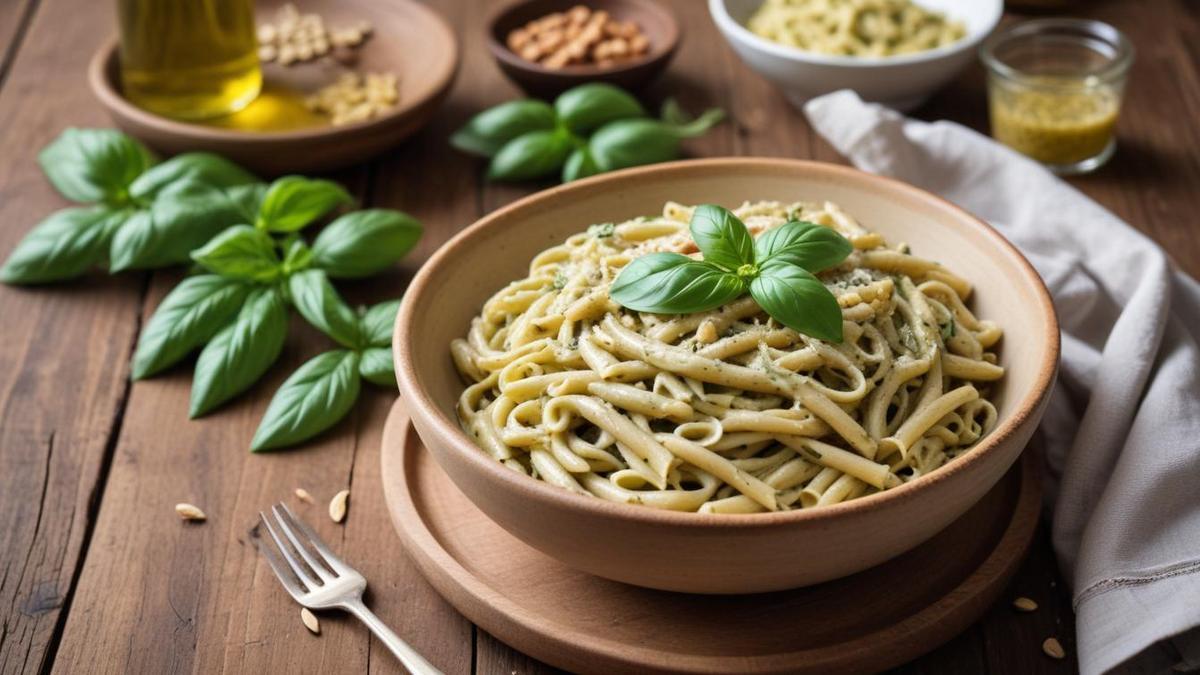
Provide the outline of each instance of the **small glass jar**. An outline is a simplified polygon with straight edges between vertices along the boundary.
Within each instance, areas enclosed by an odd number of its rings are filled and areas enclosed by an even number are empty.
[[[997,140],[1034,159],[1060,175],[1084,174],[1103,165],[1115,151],[1115,128],[1129,68],[1134,58],[1134,48],[1122,33],[1110,25],[1098,21],[1074,19],[1038,19],[1017,24],[992,35],[981,48],[980,56],[988,72],[988,94],[992,134]]]

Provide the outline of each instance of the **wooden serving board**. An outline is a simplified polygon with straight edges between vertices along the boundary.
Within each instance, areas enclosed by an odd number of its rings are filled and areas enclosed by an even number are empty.
[[[1041,499],[1034,452],[1025,452],[1021,461],[968,513],[925,544],[889,562],[847,578],[793,591],[743,596],[701,596],[644,589],[595,577],[569,568],[520,542],[486,517],[445,475],[414,431],[399,400],[390,414],[382,438],[382,475],[389,512],[410,556],[430,583],[467,618],[508,645],[555,666],[582,673],[665,672],[708,673],[862,673],[902,664],[944,643],[976,620],[996,599],[1026,553],[1036,527]]]

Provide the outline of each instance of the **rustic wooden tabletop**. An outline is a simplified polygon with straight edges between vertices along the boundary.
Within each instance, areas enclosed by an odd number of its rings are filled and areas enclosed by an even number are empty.
[[[0,288],[0,672],[397,672],[397,663],[357,622],[335,615],[324,619],[322,636],[309,636],[291,602],[247,539],[259,509],[303,486],[322,503],[344,487],[352,490],[350,514],[341,526],[320,515],[325,505],[307,507],[318,530],[371,580],[370,605],[403,636],[446,673],[536,673],[550,670],[472,626],[439,597],[408,562],[385,512],[379,473],[379,434],[394,395],[373,389],[346,421],[300,450],[253,456],[246,447],[267,402],[286,374],[326,345],[326,339],[296,319],[281,363],[244,398],[199,422],[187,421],[190,369],[178,367],[163,377],[130,384],[128,362],[141,325],[180,274],[174,272],[93,276],[53,288]],[[1200,48],[1200,5],[1183,0],[1077,2],[1067,11],[1103,19],[1127,32],[1139,50],[1119,128],[1120,148],[1109,166],[1072,183],[1168,248],[1183,269],[1200,276],[1200,239],[1193,228],[1200,209]],[[64,203],[36,168],[35,153],[68,126],[106,126],[110,123],[85,86],[86,61],[113,29],[113,3],[70,0],[4,0],[0,7],[0,255],[6,255],[32,224]],[[378,279],[344,287],[349,301],[368,302],[399,295],[417,265],[445,240],[481,215],[535,189],[487,186],[480,180],[482,165],[448,148],[446,136],[478,109],[517,94],[492,63],[482,43],[483,11],[471,0],[431,2],[456,27],[464,57],[452,95],[435,122],[407,143],[364,166],[336,174],[366,204],[404,209],[425,223],[426,237],[399,269]],[[771,155],[844,162],[773,88],[742,65],[717,34],[700,0],[671,1],[684,27],[684,43],[668,74],[648,92],[651,100],[676,95],[687,107],[722,106],[731,120],[686,147],[692,156]],[[1043,530],[1023,567],[1003,597],[977,624],[938,650],[900,669],[909,672],[1068,672],[1074,670],[1072,607]],[[986,128],[983,72],[974,66],[916,114]],[[195,502],[208,512],[207,524],[183,525],[172,508],[179,501]],[[1054,662],[1039,647],[1050,635],[1062,640],[1069,657]],[[1017,614],[1008,603],[1021,594],[1042,605],[1032,614]]]

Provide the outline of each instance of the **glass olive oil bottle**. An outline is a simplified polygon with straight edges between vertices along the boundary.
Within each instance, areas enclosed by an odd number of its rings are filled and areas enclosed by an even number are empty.
[[[254,99],[261,90],[262,78],[258,59],[252,0],[117,0],[120,31],[120,56],[122,85],[125,96],[133,103],[149,111],[173,118],[193,120],[222,116],[240,110]]]

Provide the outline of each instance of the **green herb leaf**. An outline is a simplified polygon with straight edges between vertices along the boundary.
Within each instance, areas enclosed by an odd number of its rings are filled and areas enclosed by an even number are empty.
[[[63,209],[52,214],[27,233],[0,269],[0,281],[11,284],[33,284],[70,279],[79,276],[105,259],[113,230],[122,223],[128,213],[105,206],[94,206]]]
[[[375,347],[385,347],[391,344],[394,325],[400,304],[400,299],[383,302],[372,306],[363,314],[360,322],[361,330],[368,344]]]
[[[544,177],[559,170],[574,147],[573,139],[561,129],[552,131],[533,131],[522,135],[506,143],[492,159],[488,167],[487,178],[491,180],[514,181],[530,180]]]
[[[302,239],[296,237],[290,241],[286,242],[283,247],[285,254],[282,266],[284,275],[290,275],[308,268],[311,264],[313,256],[312,251]]]
[[[835,297],[813,274],[804,269],[781,260],[770,260],[761,264],[758,276],[751,281],[749,286],[751,295],[763,310],[776,320],[792,329],[825,341],[839,343],[843,340],[842,312]]]
[[[660,118],[662,121],[672,125],[685,125],[692,121],[693,119],[674,98],[669,98],[664,101],[660,111]]]
[[[194,418],[201,416],[250,387],[266,372],[279,356],[286,336],[288,319],[286,307],[279,291],[273,288],[260,288],[252,291],[235,320],[215,335],[203,349],[196,364],[191,395],[189,417]]]
[[[754,241],[745,225],[730,211],[720,206],[705,204],[696,207],[690,222],[690,233],[703,255],[705,261],[731,272],[735,272],[744,265],[753,265],[755,261],[755,246]]]
[[[201,248],[193,252],[191,257],[206,269],[214,273],[230,278],[259,282],[269,282],[275,280],[282,272],[282,265],[274,247],[274,242],[268,234],[249,225],[236,225],[223,231]]]
[[[782,261],[816,272],[838,265],[852,252],[853,246],[846,238],[830,228],[804,221],[790,221],[779,227],[767,231],[758,237],[754,244],[757,259],[762,263],[769,260]]]
[[[154,157],[143,145],[125,134],[109,129],[86,129],[68,128],[53,142],[40,152],[38,159],[49,180],[64,197],[77,202],[102,202],[115,206],[123,206],[129,202],[129,187],[136,178],[154,164]]]
[[[333,426],[347,414],[357,400],[361,386],[358,369],[360,357],[354,351],[336,350],[318,355],[305,363],[284,382],[271,401],[251,443],[251,451],[258,452],[277,449],[304,441]]]
[[[285,176],[273,182],[266,192],[256,222],[257,226],[273,232],[293,232],[301,229],[339,205],[353,203],[353,198],[338,184],[326,180],[310,179],[299,176]]]
[[[559,120],[575,133],[587,133],[609,122],[622,119],[643,117],[647,115],[641,104],[629,93],[611,84],[595,82],[577,86],[564,92],[555,100],[554,108]]]
[[[200,182],[213,187],[222,188],[258,182],[258,178],[225,158],[215,154],[206,152],[189,152],[178,155],[147,170],[135,179],[129,186],[129,192],[134,199],[140,202],[148,202],[167,187],[182,182]]]
[[[310,269],[293,275],[288,278],[288,286],[293,304],[304,318],[313,326],[344,346],[354,349],[359,349],[365,346],[366,341],[360,329],[357,315],[345,303],[329,281],[324,271],[319,269]]]
[[[591,176],[601,172],[592,157],[588,148],[585,146],[576,148],[568,157],[563,167],[562,176],[562,183],[570,182],[574,180]]]
[[[941,336],[944,342],[956,337],[956,322],[953,316],[951,316],[946,324],[941,324],[939,327]]]
[[[141,333],[132,364],[132,377],[136,380],[150,376],[167,368],[210,339],[233,319],[249,294],[251,288],[243,282],[209,274],[187,277],[164,298]]]
[[[599,169],[604,172],[636,166],[673,160],[679,156],[680,140],[672,131],[673,127],[653,119],[629,119],[609,123],[594,133],[588,143],[590,153]]]
[[[550,105],[542,101],[531,99],[525,99],[506,102],[477,114],[462,128],[450,137],[450,143],[461,151],[485,157],[493,157],[507,142],[531,131],[555,129],[555,113]]]
[[[605,238],[612,237],[615,233],[616,224],[610,222],[609,222],[590,225],[587,229],[588,234],[596,238]]]
[[[673,314],[700,312],[718,307],[732,301],[745,292],[745,283],[737,275],[724,271],[709,263],[695,260],[677,253],[658,252],[645,255],[634,260],[622,270],[610,288],[610,296],[622,306],[637,311]]]
[[[255,223],[270,186],[264,183],[251,183],[243,185],[236,185],[225,189],[226,195],[241,217],[241,223],[250,224]]]
[[[202,246],[227,227],[244,221],[239,210],[222,190],[196,181],[173,184],[163,189],[149,207],[133,213],[114,235],[110,249],[110,270],[115,272],[133,269],[146,269],[163,267],[188,261],[191,251]]]
[[[377,385],[394,389],[397,385],[391,350],[391,347],[372,347],[362,351],[359,371],[364,378]]]
[[[313,264],[327,271],[332,278],[355,278],[373,275],[394,264],[413,248],[422,234],[422,227],[415,219],[399,211],[384,209],[369,209],[343,215],[324,228],[315,240],[313,247]]]

